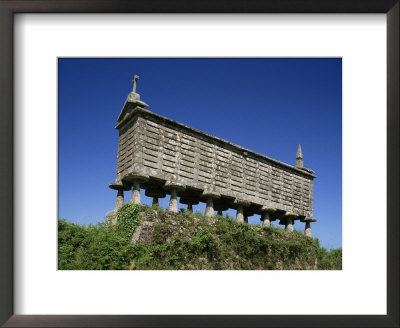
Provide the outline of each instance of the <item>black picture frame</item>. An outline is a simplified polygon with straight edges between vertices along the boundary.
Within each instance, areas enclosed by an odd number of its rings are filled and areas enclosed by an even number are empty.
[[[90,1],[56,0],[21,1],[17,0],[0,0],[0,191],[0,323],[6,327],[151,327],[165,326],[188,327],[206,326],[261,327],[399,327],[399,162],[399,34],[399,0],[216,0],[94,0]],[[155,315],[120,315],[114,316],[104,315],[14,315],[13,244],[14,187],[13,180],[14,153],[13,74],[13,22],[15,13],[385,13],[387,18],[387,228],[387,315],[267,315],[236,316],[220,315],[205,316]]]

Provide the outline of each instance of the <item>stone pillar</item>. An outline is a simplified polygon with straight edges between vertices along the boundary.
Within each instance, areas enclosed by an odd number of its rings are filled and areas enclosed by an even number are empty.
[[[310,222],[307,221],[305,226],[304,235],[308,237],[312,237],[311,226],[310,227]]]
[[[186,204],[187,206],[187,211],[193,213],[193,205],[197,205],[199,202],[199,200],[194,196],[182,196],[180,199],[180,203],[182,204]]]
[[[121,183],[112,183],[108,185],[110,189],[117,190],[117,196],[115,204],[114,210],[110,211],[106,213],[106,222],[109,223],[115,223],[117,220],[117,213],[120,208],[123,207],[124,203],[124,191],[130,190],[131,188],[129,185]]]
[[[159,198],[163,198],[166,196],[166,192],[162,190],[158,189],[153,186],[147,189],[146,188],[145,195],[148,197],[152,197],[152,206],[159,206]]]
[[[289,217],[289,218],[286,219],[285,226],[285,230],[291,232],[294,230],[293,225],[293,219]]]
[[[192,213],[193,213],[193,208],[191,203],[188,203],[187,206],[187,210]]]
[[[181,191],[185,190],[185,186],[175,181],[166,181],[164,185],[164,189],[170,191],[170,200],[168,208],[168,211],[174,213],[178,213],[178,200],[177,202],[178,191],[183,192]]]
[[[137,204],[141,205],[140,187],[140,182],[137,180],[136,179],[133,183],[132,193],[131,198],[131,202]]]
[[[121,189],[120,188],[117,192],[117,196],[115,204],[115,206],[114,210],[117,211],[122,207],[123,207],[124,203],[124,191]]]
[[[143,175],[131,173],[124,177],[124,182],[133,186],[132,189],[131,202],[137,204],[141,205],[141,201],[140,192],[141,185],[142,181],[143,183],[149,180],[149,176],[145,176]]]
[[[248,217],[246,214],[244,217],[244,222],[247,223],[248,223]]]
[[[213,217],[214,215],[214,210],[213,201],[212,197],[208,197],[207,199],[207,203],[205,211],[205,216],[208,217]]]
[[[217,215],[219,216],[223,216],[223,211],[225,211],[229,209],[228,205],[225,203],[222,202],[214,204],[214,210],[217,211]]]
[[[245,217],[244,214],[243,207],[247,207],[250,206],[250,202],[247,201],[242,199],[235,199],[233,203],[236,207],[237,208],[236,219],[237,222],[246,222],[244,221]]]
[[[218,199],[222,196],[220,194],[214,191],[206,190],[202,192],[201,197],[204,200],[206,200],[206,204],[205,214],[203,214],[207,217],[213,217],[214,215],[214,199]]]
[[[269,211],[268,213],[267,211],[263,213],[262,216],[261,221],[262,219],[262,226],[267,227],[271,227],[271,223]]]
[[[271,227],[271,221],[273,221],[276,219],[271,218],[271,215],[276,212],[277,212],[277,209],[272,207],[266,206],[265,204],[260,210],[260,211],[262,214],[261,218],[262,224],[262,226],[267,227]]]
[[[244,222],[243,207],[243,205],[238,205],[236,216],[236,221],[239,222]]]
[[[153,197],[152,202],[152,206],[159,206],[159,198],[157,197]]]
[[[282,220],[285,226],[285,230],[291,232],[295,229],[293,227],[294,223],[294,220],[299,218],[299,214],[295,213],[296,212],[288,211],[290,212],[286,212],[283,219]]]
[[[178,213],[178,208],[177,195],[177,191],[174,187],[172,190],[171,188],[171,193],[170,200],[168,208],[168,211],[175,213]]]

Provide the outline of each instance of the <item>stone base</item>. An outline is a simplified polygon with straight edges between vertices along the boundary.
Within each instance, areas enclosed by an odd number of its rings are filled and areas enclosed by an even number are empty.
[[[106,215],[106,223],[108,223],[115,224],[117,221],[117,212],[114,210],[107,212]]]

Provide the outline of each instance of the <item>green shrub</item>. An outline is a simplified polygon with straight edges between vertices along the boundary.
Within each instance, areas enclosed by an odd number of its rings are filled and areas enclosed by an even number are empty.
[[[61,218],[58,222],[58,268],[61,270],[93,270],[116,269],[124,269],[128,268],[131,262],[136,256],[138,249],[135,245],[130,243],[130,239],[140,220],[140,205],[129,203],[118,211],[118,223],[115,225],[100,223],[96,225],[80,226],[72,223],[68,223]]]
[[[85,227],[59,220],[58,225],[58,265],[61,270],[127,269],[132,268],[143,270],[212,269],[220,270],[225,269],[319,269],[323,270],[342,269],[342,249],[328,251],[320,246],[317,238],[309,238],[298,232],[287,232],[282,229],[273,227],[269,228],[237,222],[228,217],[219,217],[211,222],[200,213],[193,214],[185,212],[172,216],[161,209],[146,209],[129,202],[117,212],[118,219],[117,224],[98,224]],[[140,243],[132,244],[131,238],[140,221],[141,210],[158,210],[159,223],[153,226],[149,242],[145,244]],[[314,266],[317,259],[317,267]]]
[[[332,249],[328,251],[324,248],[319,248],[318,251],[318,269],[323,270],[342,270],[342,250],[341,248],[337,249]]]
[[[130,240],[134,232],[138,226],[140,222],[141,205],[128,202],[123,207],[118,210],[117,215],[117,224],[116,226],[119,233],[127,239]]]

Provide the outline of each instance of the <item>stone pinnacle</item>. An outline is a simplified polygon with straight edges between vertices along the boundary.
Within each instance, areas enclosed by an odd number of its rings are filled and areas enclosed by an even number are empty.
[[[303,158],[301,146],[299,143],[297,152],[296,157],[296,159],[301,159]]]
[[[297,152],[296,156],[296,160],[295,167],[299,168],[303,168],[303,162],[302,157],[303,159],[302,150],[300,145],[299,143]]]

